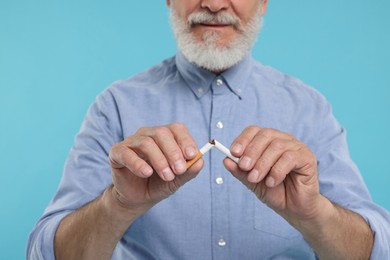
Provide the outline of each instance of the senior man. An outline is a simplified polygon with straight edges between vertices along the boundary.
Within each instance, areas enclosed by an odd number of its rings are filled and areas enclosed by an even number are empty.
[[[329,104],[320,94],[300,81],[261,64],[251,57],[250,52],[261,26],[268,0],[167,0],[173,29],[179,49],[176,56],[128,80],[116,82],[100,95],[90,108],[67,161],[59,190],[31,235],[28,248],[28,258],[89,259],[317,259],[389,259],[390,227],[389,213],[373,203],[356,167],[349,157],[344,130],[333,117]],[[229,145],[232,155],[239,158],[238,164],[214,149],[188,168],[186,162],[197,156],[198,148],[212,138]]]

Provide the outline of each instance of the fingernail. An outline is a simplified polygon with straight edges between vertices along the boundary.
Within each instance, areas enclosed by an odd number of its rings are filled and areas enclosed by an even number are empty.
[[[240,154],[242,152],[243,146],[241,144],[237,143],[235,144],[231,147],[231,152],[233,152],[235,154]]]
[[[260,175],[259,171],[258,171],[255,169],[253,169],[250,173],[249,175],[251,176],[250,178],[250,182],[257,183],[259,180]]]
[[[194,156],[197,154],[196,150],[192,147],[187,147],[185,150],[186,155],[190,158],[196,157]]]
[[[172,171],[168,166],[167,168],[165,168],[162,172],[163,175],[166,181],[172,181],[175,177],[175,176]]]
[[[248,170],[250,167],[252,160],[250,157],[244,156],[244,157],[240,159],[239,164],[240,168],[242,168],[244,170]]]
[[[272,177],[268,177],[266,180],[266,186],[271,188],[275,186],[275,179]]]
[[[145,166],[140,169],[142,170],[140,170],[142,175],[146,177],[148,177],[152,175],[153,174],[153,170],[152,168],[148,166]]]
[[[178,173],[182,173],[186,171],[187,169],[186,162],[182,160],[179,160],[174,163],[175,172]]]

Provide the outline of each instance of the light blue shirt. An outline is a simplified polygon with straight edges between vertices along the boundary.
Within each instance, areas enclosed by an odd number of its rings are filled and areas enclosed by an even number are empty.
[[[346,142],[345,131],[333,117],[330,106],[317,91],[298,80],[262,65],[249,56],[237,65],[219,76],[190,64],[180,53],[173,58],[167,60],[145,72],[124,81],[116,82],[99,96],[89,110],[66,163],[62,180],[58,191],[30,236],[27,255],[31,259],[53,259],[53,238],[59,222],[67,215],[99,196],[112,183],[108,158],[111,146],[136,132],[140,127],[162,125],[177,122],[185,123],[199,147],[214,138],[228,147],[247,125],[256,125],[291,133],[310,148],[317,155],[321,193],[335,203],[359,213],[370,224],[375,236],[375,242],[372,259],[390,259],[390,218],[388,212],[373,203],[357,168],[350,158]],[[170,197],[158,204],[136,220],[127,231],[116,248],[112,259],[315,259],[316,255],[300,233],[260,201],[225,169],[222,162],[225,156],[215,149],[204,156],[205,166],[198,177],[186,184]]]

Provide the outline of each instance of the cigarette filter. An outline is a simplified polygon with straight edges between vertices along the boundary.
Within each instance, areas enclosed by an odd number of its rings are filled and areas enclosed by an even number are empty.
[[[187,170],[189,168],[197,161],[206,153],[212,148],[215,147],[213,146],[215,145],[210,142],[208,142],[199,150],[195,158],[192,159],[186,162],[187,166]]]

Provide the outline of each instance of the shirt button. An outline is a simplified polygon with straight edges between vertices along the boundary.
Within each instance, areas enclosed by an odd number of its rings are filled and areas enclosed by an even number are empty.
[[[200,95],[201,94],[204,92],[204,89],[202,88],[198,88],[197,91]]]
[[[217,87],[218,86],[222,86],[223,85],[223,81],[221,79],[217,79],[216,82]]]
[[[217,122],[216,126],[218,129],[222,129],[224,127],[222,122],[220,121],[218,122]]]
[[[222,185],[224,182],[224,181],[222,177],[217,177],[219,178],[215,178],[217,179],[215,180],[218,185]]]
[[[225,240],[221,238],[218,242],[218,244],[221,248],[222,247],[226,246],[226,241]]]

